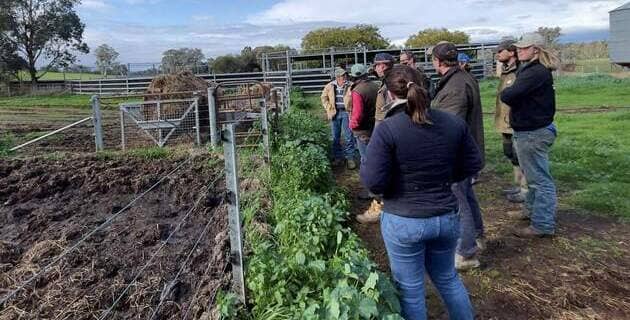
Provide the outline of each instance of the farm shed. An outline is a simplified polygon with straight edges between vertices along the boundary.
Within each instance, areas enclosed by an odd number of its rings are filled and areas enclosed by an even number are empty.
[[[612,62],[626,67],[630,67],[630,1],[624,5],[614,10],[610,11],[610,27],[609,50],[609,55]]]

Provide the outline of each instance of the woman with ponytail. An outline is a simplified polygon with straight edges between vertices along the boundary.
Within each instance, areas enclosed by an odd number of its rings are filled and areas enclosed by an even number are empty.
[[[473,311],[468,294],[455,269],[454,258],[459,232],[458,204],[450,185],[463,180],[479,171],[482,166],[480,152],[465,122],[454,115],[429,108],[430,102],[425,89],[421,87],[422,76],[415,70],[407,66],[397,65],[392,68],[385,79],[386,86],[393,105],[385,115],[385,119],[374,131],[367,149],[366,163],[360,171],[362,182],[372,193],[381,195],[384,203],[381,218],[381,231],[386,247],[392,273],[401,295],[402,316],[407,320],[426,319],[424,275],[426,271],[445,303],[451,319],[473,319]]]

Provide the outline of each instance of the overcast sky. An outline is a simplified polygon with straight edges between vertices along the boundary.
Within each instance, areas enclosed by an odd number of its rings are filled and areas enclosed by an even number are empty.
[[[124,63],[159,62],[163,51],[171,48],[188,47],[201,48],[207,57],[239,52],[243,46],[286,44],[298,48],[301,37],[310,30],[320,27],[347,26],[359,23],[376,24],[380,29],[382,34],[393,43],[402,44],[408,36],[428,27],[466,31],[474,42],[492,41],[508,35],[517,36],[525,32],[534,30],[539,26],[560,26],[564,32],[563,41],[589,41],[606,39],[608,35],[608,12],[628,1],[556,0],[537,0],[519,1],[515,0],[401,1],[351,0],[269,0],[247,1],[243,0],[213,1],[191,0],[83,0],[78,12],[86,26],[84,39],[92,49],[103,43],[113,46],[120,54],[119,60]],[[81,63],[91,65],[94,61],[93,54],[81,57]]]

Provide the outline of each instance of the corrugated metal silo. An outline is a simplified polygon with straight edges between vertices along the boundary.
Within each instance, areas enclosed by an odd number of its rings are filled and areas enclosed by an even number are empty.
[[[610,11],[610,35],[608,44],[609,48],[609,55],[612,62],[623,66],[630,67],[630,2],[618,8]]]

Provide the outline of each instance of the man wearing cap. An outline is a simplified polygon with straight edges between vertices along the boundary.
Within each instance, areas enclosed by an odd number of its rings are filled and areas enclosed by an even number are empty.
[[[414,53],[408,50],[406,50],[401,52],[400,57],[400,64],[404,65],[409,66],[416,69],[420,73],[423,80],[422,86],[429,94],[430,99],[433,96],[432,84],[430,79],[424,71],[424,68],[416,63],[416,58]]]
[[[516,43],[518,59],[522,61],[513,84],[503,90],[500,97],[503,102],[510,106],[510,124],[513,130],[513,141],[520,165],[526,177],[528,188],[523,211],[508,212],[508,216],[516,219],[529,220],[530,223],[528,227],[515,230],[515,234],[520,237],[529,238],[550,236],[555,233],[556,225],[556,213],[557,201],[556,186],[550,171],[549,152],[556,138],[557,130],[553,123],[556,109],[555,102],[555,93],[552,72],[557,66],[559,61],[555,55],[545,49],[545,39],[539,33],[529,33],[524,35],[520,41]]]
[[[515,42],[514,40],[504,40],[498,46],[496,52],[496,58],[499,63],[500,81],[497,92],[495,116],[495,126],[496,130],[502,137],[503,152],[506,157],[512,164],[514,177],[515,187],[504,190],[504,193],[510,202],[520,203],[524,201],[527,190],[527,183],[524,175],[519,165],[518,158],[512,142],[513,130],[510,125],[509,119],[510,115],[510,107],[500,99],[500,95],[505,89],[513,84],[516,77],[516,72],[519,66],[519,61],[517,57]]]
[[[436,95],[431,103],[431,108],[448,112],[457,115],[467,123],[470,131],[479,148],[483,161],[484,155],[483,121],[479,86],[476,80],[468,73],[459,68],[457,57],[458,51],[455,45],[449,42],[440,42],[432,50],[432,62],[437,72],[441,77],[436,89]],[[460,238],[457,249],[456,260],[456,267],[460,270],[479,267],[480,263],[476,256],[483,238],[483,223],[480,208],[473,189],[471,177],[461,181],[453,181],[452,190],[457,198],[460,212]]]
[[[350,128],[353,132],[359,153],[361,157],[360,165],[363,166],[366,160],[366,150],[374,127],[375,121],[374,117],[376,100],[379,88],[378,84],[368,78],[368,71],[366,66],[362,64],[354,64],[351,69],[350,75],[354,82],[351,87],[352,107],[350,118]],[[357,196],[361,199],[371,199],[376,197],[366,189]],[[361,223],[369,223],[369,215],[363,214],[359,214],[356,219]]]
[[[351,99],[350,94],[350,84],[346,78],[346,71],[341,68],[335,68],[334,74],[336,78],[325,86],[321,95],[321,101],[328,118],[331,122],[333,142],[332,146],[333,156],[333,167],[343,163],[343,158],[345,158],[348,169],[355,169],[354,152],[355,148],[353,135],[349,127],[349,117],[346,110],[350,108]],[[343,150],[341,144],[341,136],[343,132],[344,143]]]
[[[393,67],[395,60],[393,56],[387,53],[378,53],[374,59],[373,67],[378,77],[381,81],[381,85],[377,97],[375,115],[375,124],[377,125],[384,120],[386,113],[391,105],[392,101],[388,95],[386,86],[385,85],[384,79],[388,71]]]

